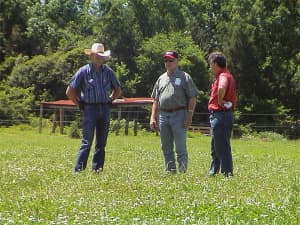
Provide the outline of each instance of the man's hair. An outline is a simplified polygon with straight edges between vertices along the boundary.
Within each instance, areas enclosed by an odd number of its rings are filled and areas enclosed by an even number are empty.
[[[219,52],[213,52],[209,55],[208,59],[208,63],[211,64],[217,64],[219,67],[224,68],[226,67],[226,59],[223,53]]]

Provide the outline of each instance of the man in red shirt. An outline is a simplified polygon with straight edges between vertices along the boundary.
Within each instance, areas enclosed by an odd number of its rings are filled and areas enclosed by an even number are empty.
[[[227,69],[225,56],[220,52],[214,52],[209,55],[208,62],[212,71],[215,76],[215,78],[211,87],[211,91],[210,98],[208,104],[208,109],[210,113],[211,135],[211,155],[212,159],[208,175],[213,176],[218,173],[220,169],[222,174],[226,177],[233,175],[233,167],[231,150],[230,141],[231,133],[233,125],[233,111],[236,105],[236,91],[235,82],[233,77]]]

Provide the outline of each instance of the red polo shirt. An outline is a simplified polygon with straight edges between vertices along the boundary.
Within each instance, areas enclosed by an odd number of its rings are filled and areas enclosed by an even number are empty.
[[[232,109],[233,111],[236,106],[236,89],[235,82],[233,77],[227,69],[225,69],[215,76],[215,79],[211,87],[211,91],[210,98],[208,104],[208,109],[209,111],[213,111],[224,110],[224,106],[222,106],[218,105],[218,89],[220,80],[220,76],[221,78],[222,86],[226,89],[225,94],[223,100],[232,102]]]

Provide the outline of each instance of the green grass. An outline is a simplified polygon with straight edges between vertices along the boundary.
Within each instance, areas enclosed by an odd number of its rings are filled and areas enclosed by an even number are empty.
[[[190,134],[188,139],[189,163],[188,173],[182,174],[168,175],[164,173],[162,153],[160,149],[159,138],[153,134],[147,135],[140,133],[136,136],[116,136],[111,133],[108,139],[106,162],[104,172],[98,175],[90,173],[90,162],[87,170],[75,176],[72,170],[80,142],[80,139],[71,139],[64,135],[43,133],[39,134],[34,130],[15,128],[0,128],[0,168],[1,172],[0,191],[0,224],[187,224],[300,224],[300,141],[294,141],[252,138],[246,139],[232,140],[232,146],[235,177],[227,179],[219,175],[213,178],[206,178],[210,158],[209,151],[210,138],[199,134]]]

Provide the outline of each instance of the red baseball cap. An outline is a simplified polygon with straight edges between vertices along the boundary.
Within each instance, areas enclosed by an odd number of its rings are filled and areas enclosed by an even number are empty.
[[[175,51],[168,51],[163,54],[163,58],[176,59],[178,59],[178,53]]]

